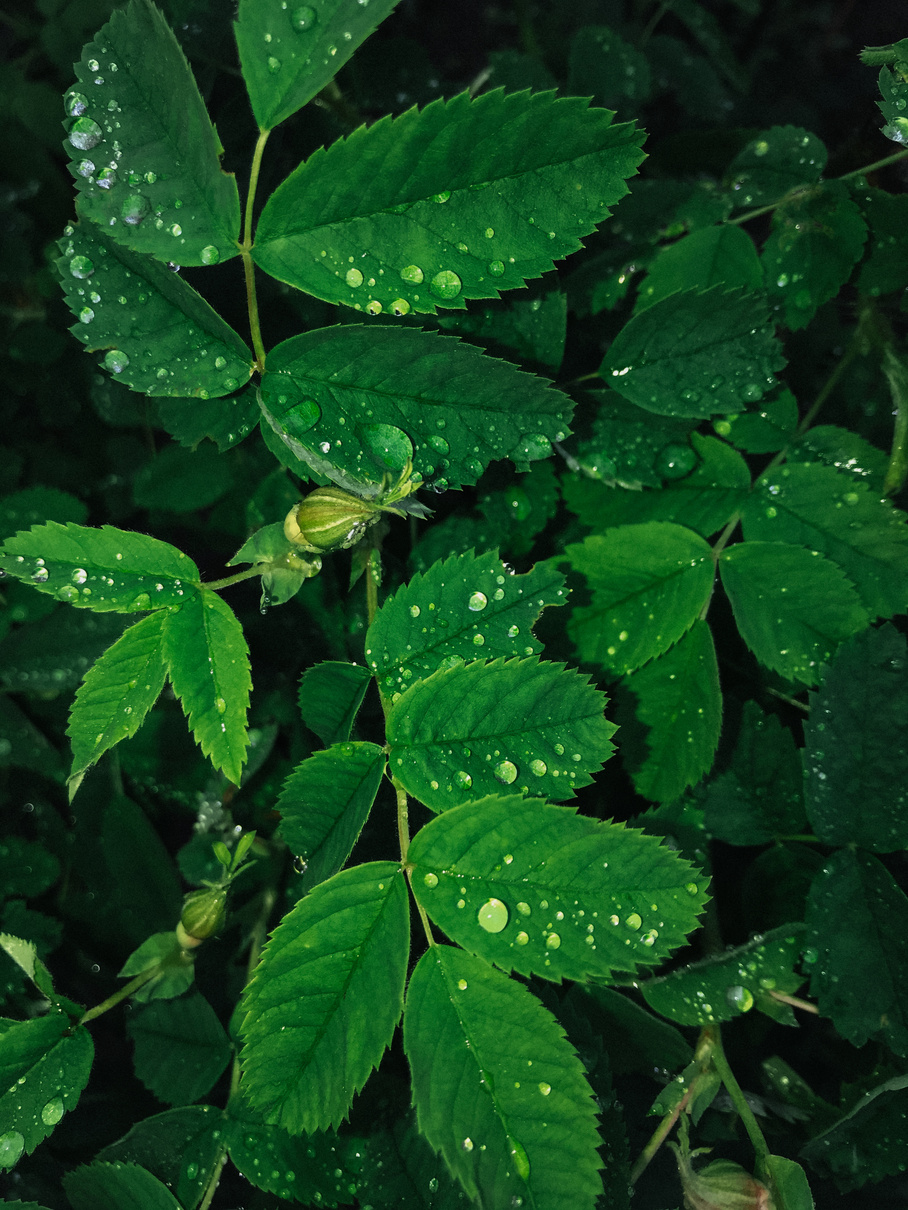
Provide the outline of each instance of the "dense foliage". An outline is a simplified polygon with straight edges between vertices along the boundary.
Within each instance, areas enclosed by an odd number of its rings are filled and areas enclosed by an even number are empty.
[[[0,850],[0,1165],[9,1203],[66,1210],[313,1206],[650,1210],[904,1204],[908,1142],[908,688],[906,684],[908,405],[906,196],[908,41],[883,28],[869,49],[828,27],[826,8],[758,0],[444,5],[435,0],[241,0],[235,17],[210,0],[41,2],[5,17],[17,52],[0,77],[17,176],[2,198],[7,369],[0,485],[0,763],[7,806]]]

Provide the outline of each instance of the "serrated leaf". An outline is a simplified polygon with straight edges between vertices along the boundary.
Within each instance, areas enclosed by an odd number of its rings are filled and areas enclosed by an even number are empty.
[[[50,607],[51,612],[44,617],[29,619],[27,627],[19,627],[0,642],[0,679],[11,691],[53,696],[68,691],[75,691],[87,670],[114,643],[118,640],[130,624],[130,619],[122,615],[93,613],[87,610],[57,609],[53,602],[29,593],[30,597]],[[8,598],[9,586],[5,586],[4,593]]]
[[[853,192],[869,229],[868,250],[858,278],[858,290],[874,297],[903,290],[908,279],[908,250],[903,239],[908,219],[908,197],[900,194],[894,195],[868,186],[862,182]]]
[[[204,754],[235,784],[239,785],[248,743],[246,718],[251,686],[248,649],[241,625],[228,605],[213,592],[202,592],[185,601],[180,609],[168,612],[164,630],[164,655],[174,692],[180,700],[192,731]]]
[[[783,367],[785,358],[772,330],[763,296],[741,289],[726,290],[716,287],[705,291],[684,291],[664,298],[630,320],[614,339],[599,372],[609,385],[634,404],[658,414],[705,418],[717,413],[737,412],[760,399],[776,382],[773,373]]]
[[[285,782],[275,807],[281,817],[281,834],[292,852],[306,861],[300,888],[306,891],[335,874],[346,862],[371,809],[385,769],[385,757],[382,749],[373,744],[341,742],[302,761]]]
[[[580,470],[592,478],[634,490],[642,486],[659,487],[665,478],[678,478],[680,446],[690,449],[689,438],[695,422],[667,417],[656,422],[653,413],[637,407],[612,390],[589,392],[598,405],[591,436],[579,440],[575,457]]]
[[[92,665],[77,693],[71,710],[67,731],[73,750],[73,760],[69,778],[80,781],[84,772],[106,752],[122,740],[136,733],[161,692],[166,676],[162,653],[165,612],[158,610],[135,623]]]
[[[573,402],[541,379],[521,372],[511,364],[489,358],[468,344],[417,329],[350,325],[314,330],[286,341],[270,352],[259,399],[265,419],[290,450],[315,470],[360,495],[375,495],[384,473],[401,470],[408,455],[419,474],[438,488],[474,483],[491,460],[508,457],[517,462],[549,456],[552,442],[565,436]]]
[[[188,265],[210,264],[237,255],[240,224],[239,194],[233,176],[222,173],[219,158],[223,151],[183,52],[159,9],[147,0],[134,0],[124,9],[118,11],[84,48],[76,66],[77,84],[65,95],[66,111],[74,118],[65,147],[72,158],[71,169],[80,197],[80,210],[95,223],[104,226],[118,243],[160,259]]]
[[[616,823],[605,823],[575,814],[572,809],[498,795],[450,809],[429,822],[416,834],[408,850],[414,893],[431,918],[455,943],[506,970],[556,980],[610,979],[615,971],[630,971],[664,961],[697,925],[706,897],[698,887],[699,870],[661,845],[658,839]]]
[[[18,935],[13,935],[9,932],[2,932],[0,936],[0,947],[48,999],[54,1000],[53,982],[49,972],[43,962],[38,957],[38,950],[35,943]],[[21,900],[7,901],[4,912],[4,926],[7,927],[7,918],[14,913],[9,910],[21,906]],[[32,913],[23,908],[19,915],[38,917],[39,913]],[[42,918],[53,924],[48,918]]]
[[[773,212],[773,229],[763,248],[762,259],[766,281],[767,296],[774,309],[782,312],[786,325],[793,330],[805,327],[822,304],[835,297],[850,276],[852,268],[860,258],[867,232],[866,225],[857,206],[852,200],[844,183],[831,181],[809,192],[800,194]]]
[[[30,526],[52,519],[61,523],[72,522],[80,524],[87,519],[88,509],[84,502],[69,493],[55,488],[35,485],[4,496],[0,501],[0,531],[4,538]]]
[[[829,660],[838,643],[868,627],[870,620],[855,588],[836,564],[814,551],[780,542],[741,542],[722,552],[718,561],[723,587],[728,595],[740,635],[761,663],[792,680],[814,686],[819,680],[819,665]]]
[[[908,716],[908,684],[904,678],[908,644],[888,623],[879,629],[865,631],[842,645],[825,673],[819,690],[811,696],[809,716],[805,723],[804,802],[815,833],[826,845],[858,845],[876,852],[892,852],[908,848],[908,750],[905,743],[905,720]]]
[[[820,1014],[830,1018],[841,1036],[857,1047],[875,1037],[899,1055],[908,1055],[908,899],[876,856],[845,847],[832,855],[814,880],[808,902],[806,942],[816,954],[811,971],[810,994],[817,1000]]]
[[[555,288],[544,289],[542,284],[521,294],[472,307],[466,312],[442,312],[437,321],[441,330],[460,336],[488,351],[504,355],[523,364],[535,364],[546,373],[557,373],[563,359],[567,332],[567,296],[562,290]]]
[[[244,1048],[242,1054],[245,1094],[252,1105],[262,1111],[266,1121],[295,1133],[336,1127],[347,1115],[354,1095],[361,1089],[388,1045],[401,1014],[409,943],[408,898],[399,864],[376,862],[346,870],[314,888],[284,919],[272,935],[258,967],[242,998]]]
[[[23,1154],[29,1154],[50,1134],[66,1113],[75,1107],[88,1080],[94,1054],[93,1044],[87,1029],[75,1027],[71,1018],[62,1012],[52,1010],[45,1016],[9,1024],[0,1034],[0,1085],[4,1090],[0,1098],[0,1169],[13,1168]]]
[[[326,661],[306,669],[301,679],[299,693],[299,705],[304,723],[328,746],[349,740],[354,720],[364,698],[371,676],[368,669],[360,665],[334,661]]]
[[[820,1134],[809,1140],[800,1154],[820,1175],[832,1178],[842,1193],[848,1193],[871,1182],[901,1173],[905,1150],[908,1145],[908,1077],[899,1074],[869,1090],[842,1118]]]
[[[711,596],[716,567],[710,546],[692,530],[659,521],[610,529],[603,535],[591,535],[583,543],[567,546],[564,551],[573,568],[584,575],[592,591],[592,605],[575,608],[566,628],[584,662],[598,663],[614,674],[627,673],[668,650],[692,625]]]
[[[179,1203],[169,1189],[147,1170],[136,1165],[118,1162],[108,1163],[97,1161],[64,1174],[63,1186],[74,1210],[134,1210],[181,1210]]]
[[[102,364],[131,389],[153,396],[208,397],[228,395],[251,377],[254,357],[237,333],[178,275],[154,259],[118,245],[91,222],[83,221],[67,228],[67,234],[57,243],[62,254],[56,265],[70,311],[78,321],[69,331],[91,352],[109,349]]]
[[[176,1193],[181,1205],[191,1210],[198,1205],[213,1171],[223,1153],[221,1138],[224,1128],[224,1114],[208,1104],[170,1110],[148,1117],[137,1123],[118,1141],[102,1149],[97,1158],[102,1161],[136,1164],[148,1170]]]
[[[903,144],[908,133],[908,120],[904,117],[903,107],[908,101],[908,84],[900,67],[895,72],[886,67],[882,67],[878,81],[882,99],[876,103],[887,120],[887,125],[881,128],[881,134],[899,144]]]
[[[756,702],[750,700],[744,704],[740,729],[730,761],[730,767],[705,785],[702,798],[706,829],[711,836],[734,845],[761,845],[773,843],[780,836],[801,833],[807,831],[802,792],[803,774],[800,757],[790,730],[782,725],[774,714],[764,714]]]
[[[872,619],[903,612],[908,604],[908,528],[904,514],[862,484],[832,468],[816,464],[791,464],[762,476],[743,510],[743,529],[746,540],[797,543],[818,550],[839,565],[855,586]]]
[[[714,422],[715,430],[729,440],[736,448],[752,453],[776,452],[789,444],[795,435],[799,417],[797,402],[790,391],[784,389],[776,399],[767,400],[759,412],[741,414]]]
[[[588,678],[559,664],[528,658],[454,665],[416,683],[393,704],[387,716],[389,767],[394,777],[412,794],[436,812],[493,793],[528,794],[560,800],[573,798],[575,789],[587,784],[613,751],[610,738],[616,728],[603,717],[606,696],[590,686]]]
[[[559,1025],[528,989],[500,974],[481,959],[453,947],[435,945],[423,956],[410,979],[404,1022],[404,1047],[411,1066],[414,1098],[420,1131],[441,1155],[471,1197],[491,1206],[507,1206],[517,1197],[541,1210],[592,1210],[601,1187],[594,1106],[582,1066]]]
[[[865,481],[874,493],[882,495],[883,485],[889,461],[888,455],[857,434],[835,425],[822,425],[812,427],[791,444],[787,452],[790,461],[807,462],[820,462],[837,469],[852,478]]]
[[[611,111],[588,108],[588,100],[545,93],[506,93],[500,88],[471,99],[467,93],[364,126],[301,164],[271,195],[259,220],[252,256],[264,271],[319,298],[374,313],[435,313],[437,306],[463,308],[468,299],[493,298],[540,275],[581,246],[580,239],[608,217],[642,159],[642,133],[631,124],[613,125]]]
[[[231,1056],[231,1044],[210,1004],[200,993],[194,992],[174,999],[156,1000],[132,1014],[127,1022],[127,1031],[134,1044],[134,1065],[136,1076],[159,1100],[172,1105],[188,1105],[204,1097],[219,1078]]]
[[[703,290],[720,285],[727,288],[740,287],[750,290],[759,290],[763,284],[763,271],[752,240],[739,226],[722,225],[697,230],[661,250],[648,269],[647,275],[639,291],[635,310],[636,314],[675,292],[692,289]]]
[[[358,47],[393,10],[398,0],[380,0],[368,6],[353,6],[346,0],[319,0],[315,6],[280,3],[276,0],[240,0],[237,22],[234,27],[243,75],[257,123],[261,130],[271,130],[308,102],[330,82]]]
[[[479,655],[488,658],[541,654],[542,647],[531,632],[544,606],[564,603],[564,577],[548,564],[539,564],[523,575],[515,575],[492,551],[477,555],[472,550],[434,564],[425,574],[416,574],[406,586],[398,590],[379,610],[366,636],[366,658],[385,696],[406,689],[410,681],[426,677],[440,667],[475,659]]]
[[[802,949],[804,925],[792,924],[777,929],[734,949],[682,968],[666,976],[641,982],[639,986],[644,998],[651,1008],[680,1025],[705,1025],[738,1017],[755,1007],[777,1019],[782,1005],[770,995],[774,991],[791,996],[804,983],[804,976],[795,971]]]
[[[802,128],[793,126],[776,126],[760,133],[737,155],[728,168],[727,177],[737,207],[748,207],[776,202],[796,187],[814,184],[819,181],[826,167],[827,153],[825,146],[816,135]]]
[[[123,531],[107,525],[97,529],[71,524],[48,523],[17,534],[5,541],[0,552],[0,567],[8,574],[72,605],[101,612],[112,611],[126,613],[182,605],[188,590],[199,584],[200,574],[192,560],[169,544],[144,534]]]
[[[405,1205],[409,1210],[453,1210],[468,1205],[467,1194],[451,1175],[442,1161],[416,1128],[414,1114],[395,1122],[390,1130],[372,1131],[363,1142],[363,1166],[358,1191],[361,1203],[371,1205],[377,1210],[397,1210]]]
[[[358,1189],[358,1168],[363,1147],[361,1141],[322,1132],[293,1135],[278,1127],[266,1125],[241,1101],[231,1103],[231,1116],[226,1125],[226,1143],[231,1161],[247,1180],[259,1188],[294,1202],[329,1207],[352,1204]]]
[[[221,453],[240,443],[256,426],[261,418],[255,388],[248,387],[231,397],[210,400],[158,398],[156,407],[159,424],[185,448],[195,449],[203,439],[207,438],[215,442]]]
[[[657,802],[670,802],[701,778],[711,766],[719,740],[722,706],[715,649],[710,631],[705,621],[697,620],[686,634],[665,654],[625,677],[623,684],[636,701],[635,718],[646,729],[644,738],[629,746],[623,728],[622,737],[626,741],[622,753],[638,793]]]
[[[146,1003],[158,999],[170,999],[183,994],[192,985],[194,978],[193,956],[187,954],[173,929],[151,935],[130,955],[118,973],[121,978],[137,975],[156,968],[156,973],[133,993],[133,998],[139,1003]]]
[[[574,33],[570,43],[567,88],[570,93],[580,96],[592,96],[596,105],[609,109],[625,109],[636,112],[649,99],[651,84],[650,64],[644,52],[628,42],[607,25],[584,25]]]

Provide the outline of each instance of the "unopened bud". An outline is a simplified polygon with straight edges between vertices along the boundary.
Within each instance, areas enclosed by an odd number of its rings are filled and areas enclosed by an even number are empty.
[[[317,487],[289,512],[284,523],[284,533],[289,541],[309,551],[318,552],[348,548],[358,541],[369,526],[379,519],[382,511],[381,507],[334,486]]]
[[[698,1171],[694,1169],[689,1160],[675,1146],[684,1195],[684,1203],[687,1210],[775,1210],[769,1190],[741,1166],[731,1161],[717,1160]]]
[[[220,929],[226,919],[227,891],[226,887],[215,887],[193,892],[186,896],[180,921],[176,931],[181,944],[184,948],[194,948],[213,935]]]

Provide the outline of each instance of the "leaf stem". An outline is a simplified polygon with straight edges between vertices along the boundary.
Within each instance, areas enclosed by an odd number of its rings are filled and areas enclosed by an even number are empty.
[[[270,130],[260,130],[253,155],[246,201],[241,249],[245,276],[248,314],[253,347],[256,357],[256,368],[260,374],[264,371],[266,355],[260,329],[255,280],[254,264],[251,257],[253,242],[252,227],[253,207],[264,148],[270,134]]]
[[[204,1193],[202,1200],[199,1204],[198,1210],[209,1210],[215,1194],[218,1188],[221,1176],[228,1157],[226,1148],[221,1148]]]
[[[366,573],[366,592],[368,625],[371,626],[376,614],[378,606],[378,582],[381,570],[377,564],[378,558],[378,552],[373,546],[369,551]]]
[[[860,176],[865,175],[908,157],[908,150],[903,150],[898,152],[893,153],[888,156],[861,168],[845,174],[837,179],[845,181]]]
[[[202,586],[203,590],[215,591],[219,591],[234,584],[253,578],[262,574],[261,567],[254,566],[245,570],[215,581],[205,582]]]
[[[409,846],[408,797],[405,789],[396,779],[392,778],[397,800],[397,824],[402,862],[412,889],[412,868],[407,865],[407,855]],[[414,894],[413,898],[422,923],[428,943],[431,947],[436,944],[428,917],[424,909]]]
[[[771,989],[769,992],[770,997],[781,1003],[784,1003],[812,1014],[818,1015],[819,1011],[817,1005],[798,997],[779,992]]]
[[[711,1043],[711,1059],[739,1115],[754,1148],[757,1161],[757,1175],[766,1175],[770,1151],[754,1114],[724,1054],[719,1025],[707,1026],[705,1031]]]
[[[908,368],[903,360],[890,345],[885,350],[883,361],[883,370],[887,379],[895,408],[895,418],[890,458],[884,479],[882,491],[884,496],[894,496],[904,487],[908,474]]]
[[[96,1006],[87,1010],[79,1020],[78,1025],[84,1025],[102,1015],[130,996],[142,986],[160,973],[161,964],[159,963],[142,972],[124,986]]]
[[[656,1154],[675,1125],[691,1097],[693,1089],[692,1083],[674,1108],[667,1114],[662,1119],[651,1137],[640,1153],[629,1174],[629,1184],[634,1185]]]

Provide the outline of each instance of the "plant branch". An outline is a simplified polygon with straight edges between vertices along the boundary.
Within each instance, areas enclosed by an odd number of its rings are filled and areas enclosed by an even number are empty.
[[[631,1185],[635,1184],[663,1144],[684,1110],[692,1095],[693,1087],[692,1083],[674,1108],[662,1119],[651,1137],[640,1153],[631,1170],[629,1177],[629,1181]]]
[[[256,357],[256,367],[260,374],[264,369],[266,356],[260,329],[255,280],[255,270],[251,255],[253,243],[252,227],[253,209],[264,148],[270,134],[270,130],[260,130],[253,156],[246,202],[241,247],[246,286],[247,304],[251,336]]]
[[[145,984],[160,973],[162,964],[158,963],[147,970],[142,972],[128,983],[96,1006],[87,1010],[79,1020],[78,1025],[84,1025],[102,1015],[132,995]]]
[[[261,566],[254,566],[245,570],[215,581],[205,582],[202,586],[205,590],[216,591],[220,591],[225,588],[248,579],[262,575]]]
[[[221,1148],[204,1193],[202,1200],[199,1204],[198,1210],[208,1210],[216,1193],[223,1170],[228,1158],[226,1148]]]
[[[711,1041],[711,1059],[742,1122],[756,1153],[758,1175],[766,1173],[770,1151],[754,1114],[724,1054],[719,1025],[713,1025],[705,1030]]]

